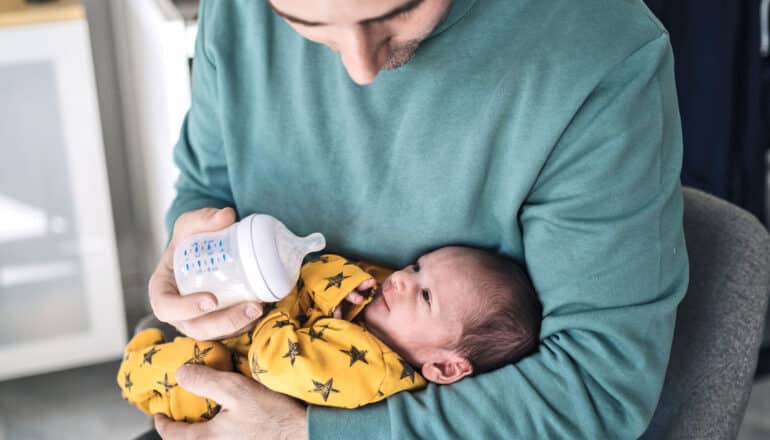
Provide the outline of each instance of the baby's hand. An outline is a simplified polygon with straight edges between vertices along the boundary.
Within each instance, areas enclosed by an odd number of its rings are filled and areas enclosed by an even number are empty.
[[[375,279],[369,279],[362,282],[355,290],[350,292],[340,304],[335,309],[332,316],[336,319],[341,319],[353,305],[361,304],[364,300],[364,296],[359,292],[364,292],[374,287],[375,283]]]

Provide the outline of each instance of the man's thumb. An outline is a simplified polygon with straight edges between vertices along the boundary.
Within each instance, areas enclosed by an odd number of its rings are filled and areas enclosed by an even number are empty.
[[[233,208],[229,207],[227,207],[214,211],[207,220],[210,224],[211,227],[215,230],[223,228],[229,226],[235,222],[235,212]]]
[[[196,233],[217,231],[223,229],[235,222],[235,212],[230,206],[222,209],[210,208],[204,208],[184,213],[179,217],[175,223],[173,231],[173,238],[175,242]]]
[[[246,379],[245,377],[236,373],[219,371],[206,366],[198,365],[182,365],[175,373],[178,385],[190,392],[199,396],[208,398],[215,401],[224,407],[231,407],[234,401],[240,387],[238,378]]]

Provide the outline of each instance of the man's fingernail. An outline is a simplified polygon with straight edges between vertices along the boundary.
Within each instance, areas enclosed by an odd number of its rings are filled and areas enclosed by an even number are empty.
[[[207,312],[212,310],[216,307],[215,306],[214,302],[210,300],[204,300],[199,303],[200,310]]]
[[[248,305],[245,310],[245,313],[247,317],[251,319],[255,319],[259,317],[261,314],[261,312],[257,306],[253,305]]]

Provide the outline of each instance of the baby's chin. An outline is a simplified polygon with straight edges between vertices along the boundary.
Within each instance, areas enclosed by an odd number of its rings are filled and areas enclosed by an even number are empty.
[[[379,327],[378,322],[379,324],[380,319],[387,310],[383,305],[380,296],[374,298],[371,303],[364,308],[363,313],[364,320],[367,322],[367,327],[370,328],[374,326]]]
[[[386,327],[383,322],[386,318],[388,311],[384,305],[382,299],[378,296],[364,309],[363,314],[367,329],[378,338],[387,344],[388,337],[387,336],[388,332]]]
[[[378,308],[375,304],[379,297],[373,300],[364,310],[364,319],[367,330],[390,348],[398,353],[413,366],[417,368],[421,365],[413,357],[409,355],[409,350],[390,338],[388,326],[384,321],[389,310],[382,303]],[[380,298],[380,304],[382,301]]]

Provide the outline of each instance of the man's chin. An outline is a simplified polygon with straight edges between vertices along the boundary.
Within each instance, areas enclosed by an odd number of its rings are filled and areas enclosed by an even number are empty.
[[[383,64],[382,70],[389,71],[396,70],[402,67],[408,63],[411,59],[413,55],[409,57],[409,58],[401,60],[393,60],[395,61],[388,60],[384,66]]]
[[[394,70],[402,67],[410,61],[414,56],[421,40],[411,42],[391,53],[390,57],[387,59],[382,67],[383,70]]]

